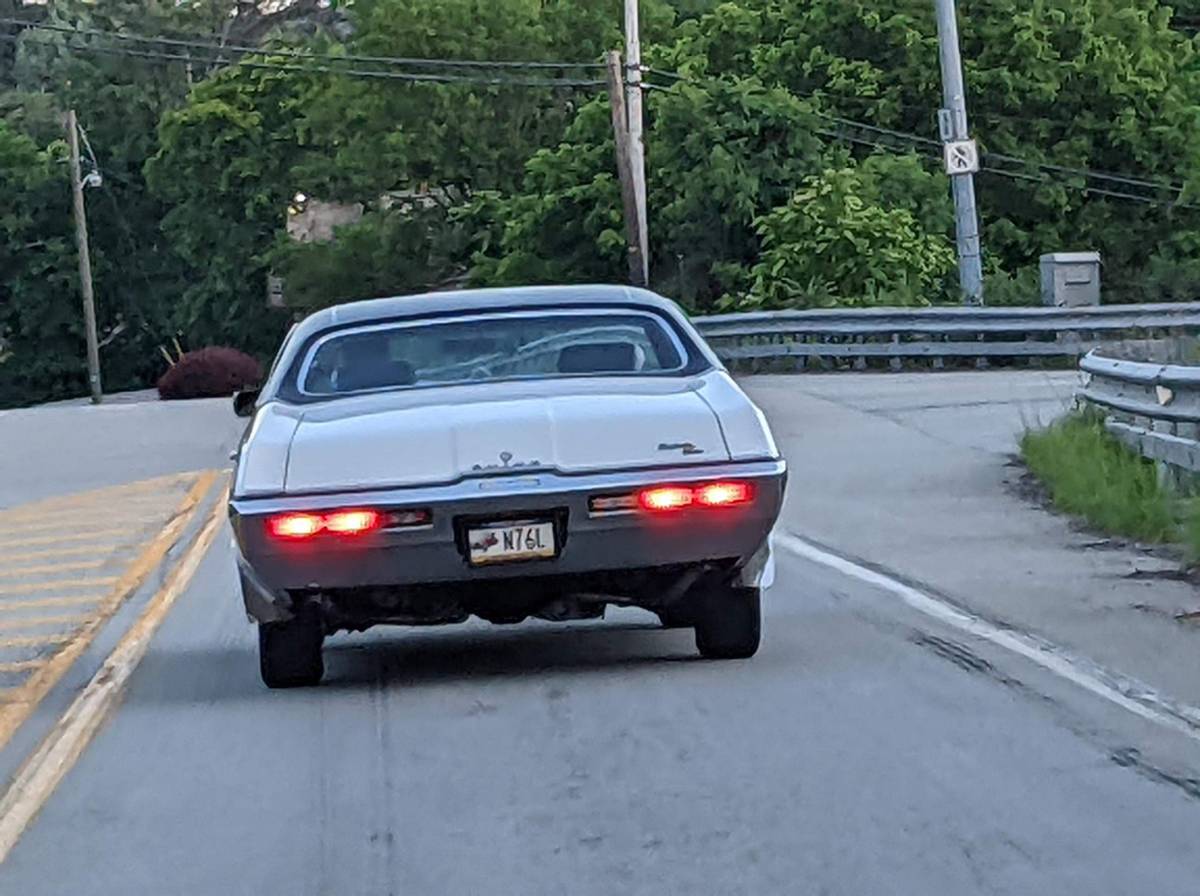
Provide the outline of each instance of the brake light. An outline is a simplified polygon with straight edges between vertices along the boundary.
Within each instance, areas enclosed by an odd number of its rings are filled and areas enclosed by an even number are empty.
[[[694,498],[693,488],[680,486],[661,486],[642,490],[638,495],[639,504],[646,510],[657,511],[670,511],[682,509],[692,505]]]
[[[275,515],[267,519],[268,531],[275,537],[292,540],[306,539],[325,532],[337,535],[354,536],[378,529],[383,526],[383,515],[377,511],[369,509],[334,510],[323,514],[304,512],[292,512]]]
[[[693,486],[660,486],[644,489],[637,493],[637,504],[644,510],[659,512],[664,511],[676,511],[695,506],[710,508],[732,507],[749,503],[755,497],[752,483],[737,481],[719,481]],[[601,509],[598,499],[593,499],[590,509],[594,512],[611,509],[607,504]]]
[[[319,533],[324,526],[324,519],[319,515],[307,513],[287,513],[271,517],[268,522],[268,527],[271,534],[277,537],[292,539],[298,539],[310,537]]]
[[[338,534],[353,535],[364,533],[380,527],[381,523],[381,516],[376,510],[359,510],[338,511],[328,514],[324,519],[324,524],[327,531]]]
[[[697,503],[710,507],[720,507],[744,504],[750,501],[752,497],[752,488],[750,484],[745,482],[717,482],[702,486],[696,490],[695,496]]]

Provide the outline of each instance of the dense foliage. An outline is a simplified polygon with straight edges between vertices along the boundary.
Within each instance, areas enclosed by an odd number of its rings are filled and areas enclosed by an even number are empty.
[[[0,406],[83,391],[82,333],[61,113],[76,106],[105,183],[87,195],[106,387],[152,383],[162,371],[161,344],[229,344],[265,357],[292,317],[267,303],[267,274],[280,275],[295,310],[351,298],[457,285],[624,279],[625,240],[601,55],[620,44],[620,0],[301,0],[267,5],[235,0],[61,0],[47,6],[0,0],[0,16],[73,31],[0,26]],[[953,217],[936,134],[940,87],[935,26],[929,0],[641,0],[644,52],[650,66],[646,129],[652,286],[697,310],[837,304],[915,304],[955,300]],[[973,130],[988,153],[978,184],[990,302],[1036,302],[1036,264],[1043,252],[1095,248],[1105,255],[1106,301],[1195,299],[1200,278],[1200,67],[1191,30],[1200,7],[1143,0],[959,0]],[[329,243],[296,243],[286,233],[288,205],[297,194],[362,205],[364,214]],[[556,61],[555,68],[444,67],[371,61],[384,56],[410,59]]]

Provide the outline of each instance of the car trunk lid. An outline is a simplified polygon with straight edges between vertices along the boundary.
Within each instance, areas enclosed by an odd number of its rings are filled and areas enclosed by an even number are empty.
[[[625,381],[618,386],[593,379],[547,386],[530,385],[502,388],[495,385],[439,389],[438,401],[432,403],[427,389],[335,400],[305,412],[295,431],[288,455],[285,489],[286,493],[439,484],[471,476],[501,475],[546,468],[566,473],[725,461],[731,458],[715,414],[690,385],[674,380]]]

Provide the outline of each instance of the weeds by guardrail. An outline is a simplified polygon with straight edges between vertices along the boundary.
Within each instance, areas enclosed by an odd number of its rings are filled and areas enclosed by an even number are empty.
[[[995,360],[1024,363],[1061,359],[1074,360],[1101,346],[1137,347],[1150,351],[1171,339],[1200,332],[1200,303],[1168,303],[1077,308],[1007,308],[845,309],[755,312],[695,318],[694,323],[728,365],[740,370],[866,369],[873,364],[899,369],[907,364],[926,362],[935,369],[963,362],[981,367]]]

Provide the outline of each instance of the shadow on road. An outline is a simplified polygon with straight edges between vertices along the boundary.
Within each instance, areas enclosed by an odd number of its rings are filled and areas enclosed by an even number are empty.
[[[290,692],[298,695],[361,690],[388,684],[411,686],[435,686],[471,680],[517,679],[535,674],[616,671],[699,662],[690,631],[667,631],[655,624],[631,622],[581,625],[524,624],[507,628],[469,624],[461,627],[432,629],[381,627],[366,633],[336,635],[325,644],[326,677],[319,689]],[[152,654],[139,672],[139,681],[126,702],[194,703],[278,698],[283,692],[269,692],[259,681],[257,653],[252,639],[205,649],[171,649]]]
[[[326,688],[353,688],[373,682],[413,685],[449,683],[469,679],[514,678],[540,672],[587,672],[672,664],[697,660],[690,632],[667,632],[655,624],[632,624],[573,627],[539,625],[431,630],[382,629],[385,634],[359,640],[344,636],[326,646]]]

